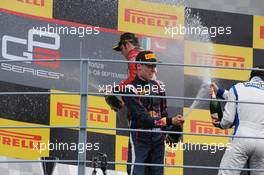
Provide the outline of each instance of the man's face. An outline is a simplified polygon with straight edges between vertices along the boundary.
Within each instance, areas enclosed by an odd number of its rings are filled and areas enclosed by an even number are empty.
[[[156,65],[146,64],[137,64],[137,70],[138,76],[142,79],[146,81],[148,81],[152,80],[153,77],[156,72]]]

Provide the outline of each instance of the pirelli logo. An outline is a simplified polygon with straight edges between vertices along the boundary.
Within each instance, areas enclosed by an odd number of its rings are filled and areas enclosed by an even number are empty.
[[[7,145],[7,146],[24,148],[28,149],[32,149],[37,146],[39,148],[40,148],[40,144],[42,140],[42,137],[39,135],[26,134],[24,133],[15,132],[7,130],[0,130],[0,143],[3,145]]]
[[[128,159],[128,148],[126,147],[122,147],[122,156],[121,160],[123,161],[127,161]]]
[[[154,54],[146,54],[145,56],[146,60],[153,59],[157,58],[156,57],[156,55]]]
[[[204,53],[196,52],[192,52],[191,59],[191,63],[193,64],[197,64],[213,66],[220,66],[231,67],[235,67],[244,68],[245,66],[245,58],[243,57],[234,56],[222,55],[217,55]]]
[[[124,13],[124,18],[125,22],[144,25],[151,26],[163,27],[176,26],[177,16],[165,14],[149,12],[138,10],[133,9],[125,8]]]
[[[37,6],[44,7],[45,6],[44,2],[45,4],[45,0],[15,0],[18,2],[24,3],[25,4]]]
[[[176,153],[174,152],[166,152],[166,156],[165,163],[167,165],[175,165],[176,163]]]
[[[58,102],[57,105],[57,116],[64,118],[80,119],[80,106],[78,105],[64,103]],[[94,107],[88,107],[88,121],[91,121],[103,123],[108,123],[109,117],[109,112],[107,109]]]
[[[228,135],[228,130],[223,130],[219,128],[214,127],[211,122],[205,121],[191,120],[190,123],[190,128],[192,133],[207,134],[221,134]]]
[[[260,39],[264,39],[264,26],[260,26]]]

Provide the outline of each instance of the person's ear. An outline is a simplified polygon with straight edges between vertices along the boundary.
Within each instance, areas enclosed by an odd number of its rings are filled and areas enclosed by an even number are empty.
[[[135,47],[135,45],[133,43],[129,42],[127,44],[130,49],[134,49]]]
[[[125,49],[127,49],[127,45],[128,43],[127,42],[123,42],[122,44]]]

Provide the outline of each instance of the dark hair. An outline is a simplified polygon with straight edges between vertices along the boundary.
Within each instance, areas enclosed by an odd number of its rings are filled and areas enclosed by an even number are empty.
[[[264,66],[257,66],[254,68],[263,69],[263,70],[252,70],[250,76],[250,78],[248,79],[250,79],[255,76],[257,76],[261,78],[263,80],[264,80]]]
[[[140,48],[141,47],[139,42],[137,37],[132,44],[137,48]]]

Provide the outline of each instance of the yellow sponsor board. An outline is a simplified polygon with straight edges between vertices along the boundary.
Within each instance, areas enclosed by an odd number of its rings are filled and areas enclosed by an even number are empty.
[[[237,67],[238,68],[252,68],[253,62],[253,48],[240,47],[236,46],[232,46],[219,44],[205,43],[190,41],[185,41],[185,54],[184,63],[189,64],[211,66]],[[240,80],[244,81],[249,79],[250,71],[241,70],[227,69],[210,68],[205,68],[185,67],[184,73],[189,75],[204,76],[210,76],[216,78],[235,80]]]
[[[254,24],[253,33],[254,31],[253,38],[253,47],[256,48],[260,49],[264,49],[264,17],[262,16],[254,16]]]
[[[127,162],[128,158],[128,147],[129,137],[125,136],[121,136],[117,135],[116,138],[116,162]],[[173,148],[173,149],[167,145],[166,144],[165,158],[165,162],[163,162],[167,165],[183,165],[183,152],[182,150]],[[179,168],[165,167],[165,174],[168,175],[175,175],[175,174],[179,175],[183,174],[183,169],[181,168]],[[115,170],[120,171],[126,172],[127,170],[127,166],[125,165],[115,165]]]
[[[14,11],[32,15],[37,16],[52,18],[53,0],[1,0],[0,7],[1,8]]]
[[[233,131],[233,129],[223,130],[219,128],[214,127],[211,122],[211,118],[209,110],[195,109],[192,110],[192,111],[186,119],[184,125],[184,132],[189,132],[197,134],[211,134],[228,135],[232,135]],[[183,142],[186,143],[195,144],[210,145],[215,146],[224,147],[228,146],[231,138],[229,137],[225,137],[207,136],[187,135],[186,134],[183,138]],[[189,108],[184,108],[184,114],[186,114],[189,110]]]
[[[164,4],[141,1],[121,0],[123,1],[119,1],[118,14],[118,30],[123,31],[136,33],[144,35],[148,35],[162,37],[178,39],[182,39],[185,37],[179,34],[171,36],[172,30],[171,32],[172,27],[179,29],[180,27],[184,26],[184,7],[180,6],[168,5]]]
[[[121,162],[126,163],[128,159],[128,145],[129,137],[125,136],[122,136],[116,135],[116,142],[115,161],[117,162]],[[116,171],[120,171],[127,172],[127,166],[125,165],[115,165],[115,169]]]
[[[49,142],[50,130],[45,128],[46,129],[15,129],[11,128],[13,129],[0,129],[0,155],[3,156],[14,158],[33,160],[39,159],[41,157],[45,157],[49,156],[48,144]],[[0,125],[3,126],[40,126],[42,125],[38,125],[29,123],[13,121],[13,120],[0,119]]]
[[[174,147],[173,149],[166,144],[165,159],[165,164],[168,165],[178,165],[182,166],[184,164],[183,159],[183,149],[180,149],[180,147],[176,148]],[[179,175],[183,175],[183,168],[166,167],[165,168],[165,174],[168,175],[175,175],[175,174]]]
[[[80,126],[80,95],[61,95],[55,94],[51,95],[50,110],[50,126]],[[91,127],[114,128],[116,127],[116,113],[112,110],[110,108],[106,103],[103,97],[89,96],[88,99],[88,106],[87,125]],[[88,129],[88,131],[115,135],[117,131],[111,130]],[[59,92],[53,90],[51,92]]]

